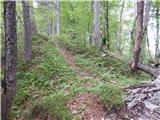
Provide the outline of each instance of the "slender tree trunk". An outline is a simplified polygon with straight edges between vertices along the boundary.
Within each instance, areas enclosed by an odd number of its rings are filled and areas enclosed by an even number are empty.
[[[159,60],[158,55],[159,53],[160,55],[159,50],[160,52],[159,47],[159,40],[160,42],[159,31],[160,27],[159,26],[159,15],[160,17],[159,9],[159,5],[157,0],[156,5],[156,31],[157,29],[156,34],[156,43],[155,56],[156,61],[158,62],[158,58]]]
[[[48,23],[47,26],[47,35],[49,35],[50,37],[51,33],[51,21],[49,16],[47,22]]]
[[[94,17],[93,21],[94,25],[94,42],[97,47],[100,48],[101,44],[100,33],[100,2],[96,0],[94,0],[93,6],[94,12]]]
[[[134,42],[135,36],[135,30],[137,18],[136,12],[137,14],[137,6],[136,1],[138,0],[134,0],[134,16],[133,27],[131,31],[131,35],[130,33],[131,37],[131,41],[130,48],[131,53],[132,53],[134,46],[135,40]]]
[[[149,47],[150,49],[149,45],[150,46],[148,34],[148,30],[146,34],[147,38],[146,37],[147,41],[148,53],[151,60],[152,58],[151,53]]]
[[[55,33],[55,27],[54,16],[52,18],[52,34],[54,37]]]
[[[14,1],[4,1],[4,11],[5,29],[5,64],[5,74],[3,82],[3,87],[2,85],[3,91],[1,98],[2,96],[1,110],[2,110],[1,114],[2,120],[7,120],[8,118],[9,112],[10,114],[12,102],[16,92],[16,60],[17,52],[16,43],[17,39],[16,28],[16,2]]]
[[[102,20],[101,18],[102,24],[102,42],[101,49],[106,46],[106,20],[105,19],[106,13],[105,9],[106,11],[105,6],[106,8],[105,4],[105,0],[104,2],[103,0],[102,5],[103,3],[102,8],[103,6],[102,11]]]
[[[137,2],[137,14],[136,29],[135,43],[134,47],[133,60],[131,65],[131,69],[135,70],[136,69],[137,69],[139,58],[140,53],[141,49],[142,34],[143,32],[143,18],[144,6],[144,2],[145,1],[141,0]]]
[[[109,27],[109,12],[108,14],[109,6],[109,1],[107,0],[106,3],[106,27],[107,31],[106,29],[107,33],[107,40],[108,44],[107,45],[108,49],[110,49],[110,40]]]
[[[30,60],[31,60],[32,50],[31,51],[32,47],[32,39],[31,41],[32,37],[31,35],[32,35],[31,25],[30,16],[29,6],[26,1],[22,1],[23,8],[23,12],[24,24],[24,58],[26,62]]]
[[[38,31],[35,18],[34,8],[32,9],[31,10],[31,24],[32,30],[31,28],[32,32],[32,36],[38,34]],[[33,5],[32,4],[32,6],[33,6]]]
[[[33,37],[34,35],[38,34],[38,30],[36,24],[35,23],[35,19],[33,18],[32,17],[31,22],[32,34]]]
[[[34,8],[32,8],[31,9],[31,24],[32,36],[38,34],[38,31],[35,18]],[[33,7],[33,1],[32,3],[32,7]]]
[[[60,35],[60,0],[56,0],[57,8],[57,30],[56,28],[57,32],[57,35]]]
[[[147,1],[146,4],[145,9],[144,22],[143,30],[142,39],[143,37],[142,45],[142,49],[140,57],[140,61],[143,62],[145,55],[146,51],[145,53],[146,47],[147,35],[148,27],[148,23],[150,18],[149,13],[150,13],[151,5],[152,1]]]
[[[121,37],[122,39],[122,26],[123,22],[122,24],[123,20],[122,22],[123,14],[123,12],[125,1],[122,2],[122,7],[120,13],[120,24],[118,36],[120,36],[116,38],[118,38],[118,50],[120,54],[122,54],[121,41],[122,41]]]

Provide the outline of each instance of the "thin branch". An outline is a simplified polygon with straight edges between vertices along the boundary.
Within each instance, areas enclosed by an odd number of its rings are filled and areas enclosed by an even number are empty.
[[[24,25],[19,15],[16,13],[17,18],[21,21],[20,22],[24,28]]]

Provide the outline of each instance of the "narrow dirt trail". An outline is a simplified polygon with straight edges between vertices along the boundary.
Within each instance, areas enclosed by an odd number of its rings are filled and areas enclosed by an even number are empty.
[[[64,58],[67,64],[76,72],[79,77],[80,75],[80,78],[86,76],[84,75],[89,75],[87,73],[85,74],[84,72],[80,71],[80,69],[76,64],[74,56],[68,51],[67,50],[63,48],[59,48],[59,52]]]
[[[117,115],[113,113],[114,114],[109,114],[107,109],[106,107],[101,101],[98,95],[91,93],[82,93],[84,94],[79,94],[74,97],[69,101],[67,102],[67,106],[73,114],[80,117],[81,119],[82,120],[106,120],[104,119],[113,120],[120,120]],[[64,58],[66,62],[71,68],[72,69],[76,72],[78,78],[83,79],[86,77],[89,77],[97,82],[97,84],[102,83],[103,83],[102,78],[98,76],[93,75],[89,70],[83,70],[77,65],[75,57],[72,54],[72,53],[64,48],[58,47],[60,46],[56,44],[57,48],[58,48],[59,52]],[[85,87],[92,87],[86,83]]]
[[[97,76],[91,73],[89,70],[85,69],[82,70],[77,64],[75,58],[70,51],[69,51],[64,48],[60,48],[57,44],[59,51],[59,52],[64,58],[66,62],[71,68],[72,69],[76,72],[78,77],[81,79],[86,78],[84,77],[89,77],[94,80],[98,83],[103,83],[103,81],[101,77],[99,76]]]

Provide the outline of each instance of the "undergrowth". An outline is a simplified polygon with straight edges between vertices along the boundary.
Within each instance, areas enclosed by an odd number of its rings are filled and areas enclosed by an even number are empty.
[[[121,88],[117,86],[109,85],[105,84],[107,85],[103,85],[99,87],[98,93],[100,97],[100,98],[104,104],[105,104],[108,109],[109,110],[114,109],[112,108],[117,109],[118,109],[122,107],[124,104],[123,98],[122,98],[124,94],[124,93]]]
[[[128,66],[128,64],[116,59],[109,56],[102,57],[100,54],[99,50],[94,47],[88,47],[81,41],[83,40],[76,40],[78,39],[71,40],[67,38],[59,37],[58,43],[63,47],[70,51],[75,56],[77,63],[81,68],[82,69],[89,69],[92,73],[93,74],[100,76],[103,80],[103,82],[108,82],[112,81],[122,86],[124,85],[137,83],[151,79],[151,77],[147,74],[143,72],[139,71],[136,74],[132,72]]]
[[[122,97],[123,93],[121,90],[122,86],[143,81],[149,79],[150,77],[143,73],[139,71],[137,78],[133,77],[133,76],[128,67],[127,64],[113,58],[107,57],[101,57],[99,54],[99,50],[94,47],[88,47],[84,45],[82,41],[78,40],[74,40],[70,41],[68,38],[63,36],[61,37],[48,38],[47,36],[42,37],[39,35],[34,37],[32,51],[32,59],[30,62],[26,63],[23,62],[22,55],[19,54],[18,59],[17,82],[17,88],[16,97],[15,97],[11,115],[14,117],[22,116],[26,111],[30,113],[29,114],[30,119],[38,117],[43,117],[40,115],[44,113],[44,117],[51,117],[56,119],[65,120],[70,120],[72,117],[65,106],[66,97],[70,99],[77,94],[89,92],[93,93],[98,94],[101,99],[108,108],[119,107],[123,105]],[[89,77],[79,78],[76,74],[65,61],[63,56],[59,52],[56,43],[63,47],[72,52],[72,53],[76,59],[77,65],[82,69],[90,71],[94,75],[98,76],[102,79],[101,84],[94,80],[94,77]],[[29,103],[32,106],[28,106]],[[120,87],[115,87],[118,85]]]
[[[34,40],[33,42],[33,46],[32,61],[25,63],[19,56],[18,60],[19,64],[18,63],[17,74],[17,90],[16,95],[14,101],[12,112],[11,116],[16,117],[21,115],[27,108],[28,110],[28,103],[30,103],[30,101],[35,101],[41,99],[42,97],[51,95],[59,92],[62,91],[64,92],[64,90],[67,86],[70,83],[76,79],[76,75],[74,71],[70,69],[70,68],[65,62],[64,57],[59,54],[57,49],[55,46],[54,42],[50,40],[48,41],[44,41],[43,40],[41,44],[34,43],[38,41]]]
[[[34,102],[34,103],[30,111],[29,116],[30,119],[35,119],[39,118],[40,120],[40,118],[44,120],[44,119],[59,120],[69,120],[73,119],[73,117],[69,111],[65,106],[66,96],[62,93],[57,93],[59,94],[55,94],[50,96],[45,97],[40,101],[38,101]]]

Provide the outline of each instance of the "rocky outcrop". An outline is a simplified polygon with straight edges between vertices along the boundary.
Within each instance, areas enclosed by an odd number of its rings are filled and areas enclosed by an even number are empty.
[[[129,116],[130,120],[160,120],[160,75],[158,78],[153,81],[147,83],[143,83],[135,85],[127,86],[125,89],[125,90],[127,93],[128,94],[126,98],[125,97],[125,101],[127,108],[128,113],[129,111]]]

